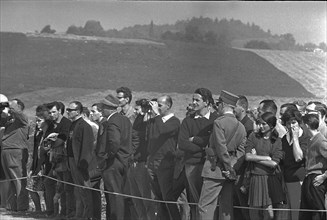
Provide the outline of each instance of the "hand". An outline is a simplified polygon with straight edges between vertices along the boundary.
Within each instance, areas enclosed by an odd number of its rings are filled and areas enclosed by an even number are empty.
[[[256,155],[257,155],[257,153],[254,147],[253,149],[252,147],[251,154]]]
[[[158,102],[154,101],[150,101],[149,104],[151,105],[153,113],[156,115],[160,115],[159,110]]]
[[[326,178],[327,177],[323,174],[316,176],[314,180],[313,181],[313,185],[316,187],[320,186],[325,180]]]
[[[237,178],[236,173],[235,175],[235,170],[234,172],[226,171],[222,171],[223,176],[227,179],[231,181],[235,181]]]
[[[291,129],[293,136],[293,140],[295,138],[299,138],[299,132],[300,128],[298,122],[295,122],[291,124]]]
[[[92,188],[91,184],[90,179],[88,180],[84,180],[84,186],[87,187]]]

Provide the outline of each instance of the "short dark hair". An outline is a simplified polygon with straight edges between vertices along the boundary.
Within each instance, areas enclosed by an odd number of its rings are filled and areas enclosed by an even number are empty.
[[[80,113],[84,112],[83,111],[83,106],[81,102],[77,101],[73,101],[69,103],[74,104],[77,106],[76,108],[79,112]]]
[[[86,115],[88,118],[90,114],[90,113],[89,109],[87,107],[83,107],[82,113]]]
[[[309,113],[310,114],[307,114],[303,116],[303,120],[304,124],[308,125],[311,130],[315,130],[319,128],[319,118],[317,114],[313,114]]]
[[[294,120],[296,120],[300,125],[302,122],[302,117],[301,113],[297,108],[295,109],[291,108],[287,108],[287,109],[284,113],[281,118],[282,125],[284,125],[285,126],[287,122]]]
[[[246,112],[248,109],[248,99],[243,95],[238,95],[238,97],[239,97],[237,102],[239,106],[240,105]]]
[[[139,99],[135,101],[135,104],[138,106],[142,106],[147,105],[145,104],[149,101],[147,99],[143,98],[141,99]]]
[[[287,110],[290,109],[298,110],[297,106],[295,105],[297,104],[291,103],[285,103],[281,105],[280,108],[281,109],[286,107]]]
[[[204,102],[208,102],[210,104],[214,104],[214,102],[211,91],[209,89],[205,88],[199,88],[195,90],[194,93],[201,95],[202,98]]]
[[[13,100],[17,102],[17,105],[21,108],[22,112],[25,108],[25,105],[24,104],[20,99],[17,98],[13,99]]]
[[[262,109],[263,112],[270,112],[274,114],[275,116],[277,112],[277,106],[274,100],[268,99],[264,99],[266,100],[262,100],[260,103],[260,105],[263,104]]]
[[[44,119],[48,119],[49,115],[49,111],[48,107],[44,104],[37,106],[35,112],[36,112],[36,116],[44,118]]]
[[[60,102],[54,101],[52,102],[44,104],[50,109],[53,109],[51,108],[56,107],[57,110],[60,111],[61,111],[61,107],[59,103]]]
[[[59,109],[62,115],[63,115],[65,111],[65,106],[62,102],[58,101],[57,103],[58,103],[59,108],[58,111]]]
[[[98,111],[102,113],[103,113],[103,111],[105,107],[106,106],[102,103],[96,103],[92,105],[93,106],[91,107],[96,106]]]
[[[127,103],[131,103],[132,98],[132,94],[131,90],[127,87],[121,87],[117,89],[116,92],[117,93],[123,92],[122,93],[124,94],[124,98],[129,98],[129,102]]]

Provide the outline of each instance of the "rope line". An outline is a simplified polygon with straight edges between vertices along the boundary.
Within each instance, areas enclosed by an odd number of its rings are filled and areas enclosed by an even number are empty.
[[[113,195],[121,196],[123,197],[137,199],[152,202],[164,203],[168,204],[187,205],[198,205],[198,203],[194,203],[173,201],[166,201],[148,198],[141,197],[114,192],[110,192],[105,190],[97,189],[91,187],[85,186],[80,185],[60,180],[57,179],[46,175],[42,175],[42,176],[55,181],[66,184],[71,185],[75,187],[81,187],[81,188],[100,192]],[[301,209],[296,209],[276,208],[272,208],[268,210],[279,211],[290,211],[294,212],[298,211],[305,212],[327,212],[327,210],[321,210]],[[267,208],[254,207],[234,206],[233,207],[238,209],[259,210],[267,210]],[[39,176],[33,176],[29,177],[23,177],[15,179],[12,179],[0,180],[0,184],[2,182],[16,181],[17,180],[32,178],[37,177]]]

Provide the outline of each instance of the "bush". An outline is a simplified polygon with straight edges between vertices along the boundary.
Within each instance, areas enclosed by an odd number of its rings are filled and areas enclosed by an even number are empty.
[[[252,40],[248,42],[244,45],[244,48],[255,49],[271,49],[269,45],[267,45],[269,44],[263,41],[253,40]]]
[[[53,34],[57,31],[55,30],[50,28],[52,27],[50,25],[46,25],[41,31],[40,33],[46,33]]]

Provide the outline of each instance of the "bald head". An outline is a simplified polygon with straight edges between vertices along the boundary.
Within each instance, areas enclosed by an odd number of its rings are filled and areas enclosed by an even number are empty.
[[[158,101],[158,107],[160,115],[166,115],[170,113],[170,110],[173,104],[172,98],[168,95],[164,95],[164,96],[159,97],[157,103]]]

